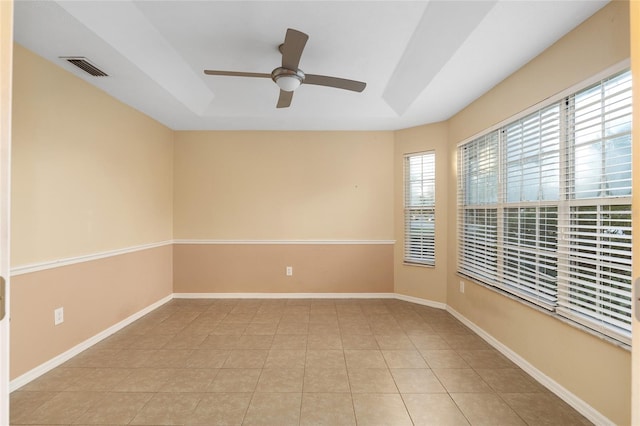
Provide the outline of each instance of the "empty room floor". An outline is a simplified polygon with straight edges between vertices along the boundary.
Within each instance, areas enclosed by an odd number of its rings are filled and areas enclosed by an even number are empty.
[[[349,425],[585,425],[589,422],[445,311],[393,299],[175,299],[11,394],[11,424],[53,425],[100,424],[121,425]]]

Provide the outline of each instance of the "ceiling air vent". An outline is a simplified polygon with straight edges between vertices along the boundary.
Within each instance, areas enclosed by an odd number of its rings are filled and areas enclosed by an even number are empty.
[[[105,72],[101,70],[94,65],[89,62],[85,57],[59,57],[65,60],[93,76],[98,77],[109,76]]]

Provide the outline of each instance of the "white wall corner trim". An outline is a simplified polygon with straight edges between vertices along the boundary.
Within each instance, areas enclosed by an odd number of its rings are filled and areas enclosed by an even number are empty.
[[[613,426],[616,424],[587,403],[539,370],[526,360],[496,339],[484,330],[451,307],[447,305],[446,310],[486,341],[497,350],[521,368],[528,374],[575,409],[593,423],[600,426]]]
[[[9,390],[11,393],[65,362],[120,330],[173,299],[173,294],[171,294],[133,314],[125,319],[73,347],[16,378],[10,381]]]
[[[56,268],[86,262],[93,261],[106,258],[155,248],[170,245],[174,242],[172,240],[164,241],[117,249],[101,252],[91,254],[36,263],[12,267],[10,271],[10,276],[15,276]]]
[[[232,245],[236,244],[253,245],[391,245],[395,244],[396,240],[229,240],[207,239],[176,239],[173,243],[184,245]]]

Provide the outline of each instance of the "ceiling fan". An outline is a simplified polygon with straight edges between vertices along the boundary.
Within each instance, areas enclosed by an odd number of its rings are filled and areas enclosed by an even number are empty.
[[[279,49],[282,54],[282,66],[274,69],[271,73],[262,73],[227,71],[213,70],[204,70],[204,74],[211,75],[267,78],[271,78],[280,88],[280,93],[276,108],[285,108],[290,106],[292,99],[294,90],[298,88],[301,84],[310,84],[338,88],[357,92],[361,92],[366,88],[366,83],[352,80],[328,76],[311,74],[305,74],[298,66],[305,46],[308,39],[308,35],[294,29],[287,29],[284,43],[279,46]]]

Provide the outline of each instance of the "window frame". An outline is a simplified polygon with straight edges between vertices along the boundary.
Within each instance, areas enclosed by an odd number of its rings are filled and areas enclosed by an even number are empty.
[[[403,248],[403,263],[407,265],[431,267],[435,266],[436,251],[435,246],[436,207],[436,185],[435,181],[436,171],[436,161],[435,150],[412,153],[403,155],[403,230],[404,241]],[[432,223],[431,230],[412,232],[411,223],[416,222],[416,216],[423,219],[427,224]],[[418,184],[421,188],[420,193],[431,191],[431,196],[422,198],[414,203],[411,190],[412,183]],[[417,173],[419,178],[411,179],[411,160],[420,158],[421,170]],[[431,168],[425,171],[425,167]]]
[[[615,316],[620,302],[593,302],[597,309],[592,317],[580,314],[578,304],[574,311],[562,300],[569,300],[568,292],[579,287],[567,280],[571,262],[568,246],[566,232],[572,226],[569,219],[573,206],[592,205],[623,209],[631,204],[631,195],[607,196],[601,193],[597,198],[570,200],[569,193],[576,178],[570,176],[575,135],[567,118],[573,114],[569,104],[572,98],[601,84],[604,92],[605,84],[630,71],[628,61],[623,61],[587,81],[572,87],[458,144],[457,151],[458,176],[457,273],[517,300],[536,307],[549,314],[625,347],[630,346],[630,328],[616,328]],[[540,199],[511,202],[507,190],[507,162],[505,128],[532,115],[541,113],[556,104],[560,104],[559,149],[560,155],[558,167],[559,171],[557,200]],[[544,209],[555,206],[555,256],[557,260],[555,267],[556,276],[552,298],[542,301],[524,291],[518,291],[504,282],[505,266],[510,260],[505,245],[508,229],[508,213],[514,214],[514,209]],[[470,196],[466,193],[468,176],[463,151],[491,133],[498,133],[497,149],[499,153],[497,203],[486,203],[482,206],[465,204]],[[495,267],[495,276],[483,276],[487,270],[469,272],[471,268],[464,263],[471,254],[465,252],[465,236],[467,223],[465,218],[468,212],[479,207],[496,212],[496,250],[498,254]],[[597,280],[595,294],[599,297],[601,293],[610,294],[621,288],[620,294],[627,288],[626,283],[617,287],[615,274],[611,272],[613,284]],[[630,224],[624,228],[624,237],[631,241]],[[608,220],[606,212],[596,220]],[[610,312],[600,306],[609,303]],[[612,314],[608,319],[602,319],[607,313]],[[602,134],[602,143],[609,137]],[[596,268],[595,276],[602,276]],[[603,121],[607,112],[601,112]],[[540,241],[540,233],[535,241]]]

